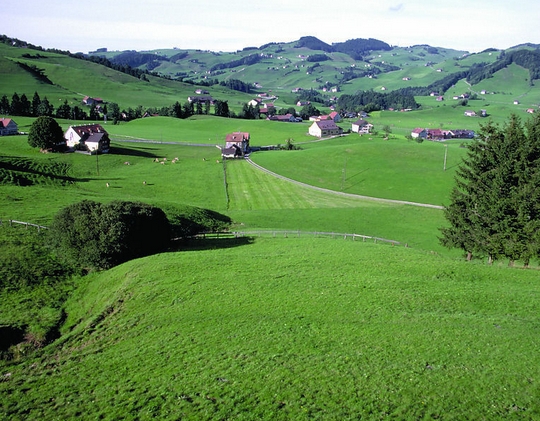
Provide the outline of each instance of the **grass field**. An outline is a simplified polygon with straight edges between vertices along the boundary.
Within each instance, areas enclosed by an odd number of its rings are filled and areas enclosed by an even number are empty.
[[[392,127],[391,137],[350,135],[318,142],[306,134],[310,123],[290,124],[199,116],[184,120],[160,117],[105,126],[112,139],[110,155],[44,154],[28,147],[27,136],[0,137],[0,252],[23,261],[36,250],[22,248],[46,237],[46,230],[35,233],[6,223],[9,218],[48,226],[59,209],[85,199],[100,201],[136,200],[170,209],[189,205],[217,211],[233,218],[232,230],[268,232],[261,236],[196,240],[175,244],[165,253],[131,261],[110,270],[47,281],[35,287],[0,291],[0,325],[24,328],[28,342],[12,348],[14,360],[0,360],[0,419],[276,420],[417,419],[473,420],[540,419],[540,376],[537,263],[527,270],[506,267],[506,261],[488,267],[481,259],[466,263],[460,251],[444,249],[438,242],[439,228],[446,224],[441,209],[356,197],[360,195],[441,206],[447,204],[455,171],[466,151],[463,140],[442,143],[406,141],[405,136],[416,127],[478,130],[484,119],[464,117],[464,107],[423,97],[421,112],[373,112],[369,119],[380,133],[384,124]],[[193,86],[152,79],[147,83],[51,53],[42,53],[47,58],[23,58],[26,51],[0,47],[0,95],[16,92],[77,102],[85,95],[99,96],[126,106],[168,105],[192,93]],[[491,90],[495,93],[469,103],[466,108],[486,109],[495,122],[502,123],[513,110],[525,116],[525,109],[540,102],[538,87],[525,87],[523,69],[511,66],[475,87],[459,81],[452,92]],[[431,59],[422,45],[372,58],[406,67],[400,72],[369,82],[400,86],[437,78],[434,68],[406,65]],[[277,177],[240,160],[222,162],[218,148],[231,131],[250,132],[252,146],[283,145],[290,137],[300,150],[252,153],[252,161],[295,182]],[[455,51],[441,49],[439,54],[444,72],[495,58],[484,52],[481,57],[454,59]],[[307,78],[283,67],[276,71],[284,85],[275,87],[284,94],[278,105],[295,101],[288,87]],[[15,61],[25,59],[40,66],[56,84],[41,86],[29,75],[20,73]],[[315,232],[358,234],[398,241],[398,245],[320,234]],[[44,244],[37,251],[45,265],[59,264]],[[229,101],[233,108],[250,99],[246,94],[234,94]],[[21,131],[28,132],[33,119],[15,117]],[[328,62],[312,77],[334,77]],[[58,335],[58,339],[35,351],[31,344]],[[347,56],[335,54],[334,65],[350,66]],[[210,66],[218,56],[196,53]],[[291,62],[300,51],[291,50],[285,58]],[[274,79],[267,75],[260,81],[270,85]],[[75,122],[59,121],[65,130]],[[339,123],[346,130],[353,120]],[[286,237],[280,230],[296,231]],[[231,71],[222,78],[239,76]],[[400,75],[413,77],[408,83]]]
[[[91,275],[79,281],[79,286],[66,304],[67,317],[61,340],[23,363],[4,367],[10,378],[0,384],[2,418],[9,419],[191,419],[195,420],[238,419],[476,419],[481,420],[534,419],[540,416],[539,391],[537,273],[457,262],[411,249],[333,239],[263,238],[251,243],[209,243],[195,251],[169,253],[133,261],[106,272]]]

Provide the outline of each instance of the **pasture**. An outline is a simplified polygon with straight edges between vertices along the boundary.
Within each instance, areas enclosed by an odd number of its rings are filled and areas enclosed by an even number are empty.
[[[181,250],[132,261],[103,273],[94,273],[76,281],[78,285],[65,306],[67,316],[60,340],[21,364],[3,367],[2,373],[10,374],[0,385],[2,418],[11,419],[115,419],[264,420],[419,419],[534,419],[540,416],[537,397],[539,388],[537,273],[454,261],[418,250],[334,239],[306,238],[258,238],[253,242],[229,240],[199,243],[196,251]]]

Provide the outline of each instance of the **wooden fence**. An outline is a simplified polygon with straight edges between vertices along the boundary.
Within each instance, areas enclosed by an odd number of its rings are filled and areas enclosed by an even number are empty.
[[[30,227],[35,227],[39,231],[42,229],[48,229],[48,227],[32,223],[22,221],[12,220],[4,221],[0,220],[0,226],[6,225],[6,221],[9,226],[13,226],[14,224],[19,225],[24,225],[27,229],[30,225]]]

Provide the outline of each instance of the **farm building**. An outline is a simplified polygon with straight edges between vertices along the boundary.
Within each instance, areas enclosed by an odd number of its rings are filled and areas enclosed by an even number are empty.
[[[226,135],[225,147],[221,148],[221,154],[223,158],[236,158],[245,156],[249,151],[249,146],[250,134],[246,132],[234,132]]]
[[[351,127],[352,132],[358,133],[361,134],[369,134],[373,127],[373,125],[365,120],[361,119],[360,119],[352,123],[352,129]]]
[[[18,134],[18,126],[13,119],[7,118],[1,118],[0,121],[0,136],[9,135],[14,135]]]
[[[422,128],[415,128],[411,133],[411,137],[416,139],[417,138],[427,139],[427,130]]]
[[[86,95],[83,99],[82,103],[89,106],[94,105],[103,104],[103,99],[99,98],[94,98],[87,96]]]
[[[100,124],[88,124],[88,125],[74,126],[70,126],[68,130],[64,133],[64,138],[68,147],[74,149],[91,153],[109,153],[110,141],[108,134]]]
[[[336,125],[333,120],[323,120],[321,121],[315,121],[309,128],[309,134],[313,136],[320,137],[338,135],[342,133],[342,129]]]

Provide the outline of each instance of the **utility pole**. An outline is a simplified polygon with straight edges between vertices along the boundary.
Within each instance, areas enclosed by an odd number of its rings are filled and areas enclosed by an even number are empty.
[[[448,146],[449,145],[445,144],[445,149],[444,160],[444,164],[443,168],[445,172],[446,171],[447,157],[448,150]]]
[[[341,190],[342,192],[344,188],[344,184],[346,177],[346,170],[347,158],[345,158],[344,165],[342,172],[342,179],[341,186]]]

